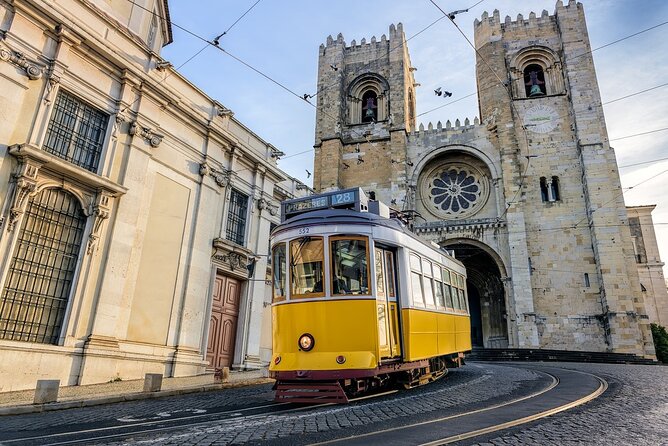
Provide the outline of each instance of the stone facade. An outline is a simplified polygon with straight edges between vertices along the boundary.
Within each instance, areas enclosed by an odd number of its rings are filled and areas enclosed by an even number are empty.
[[[489,347],[513,347],[622,352],[652,357],[654,353],[648,318],[633,255],[633,248],[614,151],[609,145],[582,4],[572,1],[565,5],[558,1],[554,13],[501,19],[497,10],[474,23],[480,117],[416,127],[414,95],[415,81],[402,27],[391,25],[389,36],[347,45],[341,35],[329,39],[319,50],[318,107],[316,126],[314,188],[319,191],[360,186],[412,219],[415,232],[453,251],[467,266],[474,345]]]
[[[646,206],[633,206],[627,207],[628,218],[631,234],[635,258],[647,312],[650,322],[664,326],[668,326],[668,290],[663,272],[664,263],[660,257],[656,235],[654,229],[651,213],[655,208],[655,204]]]
[[[0,287],[0,391],[34,387],[37,378],[59,379],[62,386],[141,377],[148,372],[179,376],[203,373],[212,361],[219,338],[226,336],[225,355],[233,368],[261,367],[263,318],[268,297],[265,286],[269,228],[280,221],[280,201],[309,191],[276,167],[282,153],[235,119],[232,112],[199,90],[160,57],[160,49],[172,40],[167,0],[145,0],[136,4],[122,0],[87,0],[37,1],[0,0]],[[212,307],[219,281],[234,285],[233,292],[221,291],[223,298],[232,296],[234,308],[221,323]],[[255,269],[251,278],[247,266],[255,259]]]

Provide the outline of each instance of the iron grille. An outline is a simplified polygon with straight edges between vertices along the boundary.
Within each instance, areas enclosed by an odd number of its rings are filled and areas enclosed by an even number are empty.
[[[230,207],[228,213],[226,232],[227,239],[239,245],[243,246],[245,241],[245,229],[247,216],[248,198],[249,197],[236,190],[232,189],[230,199]]]
[[[97,171],[98,166],[108,122],[108,116],[61,89],[58,94],[48,127],[43,150],[93,172]]]
[[[45,189],[29,201],[0,300],[0,339],[56,344],[60,334],[75,271],[86,221],[78,202],[72,195],[62,189]]]

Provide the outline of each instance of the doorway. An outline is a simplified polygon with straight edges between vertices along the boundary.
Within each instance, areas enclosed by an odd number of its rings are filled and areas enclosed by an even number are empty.
[[[467,287],[471,326],[471,338],[473,347],[486,348],[507,348],[509,344],[505,291],[498,264],[491,255],[482,248],[473,244],[464,242],[456,242],[449,244],[444,244],[444,248],[455,251],[455,258],[464,263],[467,271]]]
[[[207,348],[207,359],[210,367],[218,369],[231,366],[234,356],[234,349],[239,311],[241,281],[218,273],[215,279],[212,300],[212,307]]]

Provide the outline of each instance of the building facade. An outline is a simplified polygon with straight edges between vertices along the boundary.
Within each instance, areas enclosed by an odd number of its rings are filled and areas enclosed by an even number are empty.
[[[199,90],[160,57],[161,48],[172,40],[167,0],[83,0],[0,0],[0,345],[0,391],[34,387],[36,379],[60,379],[62,386],[141,377],[149,371],[176,377],[203,373],[207,368],[229,366],[240,368],[260,367],[262,318],[265,311],[268,238],[271,225],[279,223],[280,200],[305,193],[308,189],[276,167],[281,152],[235,119],[232,112]]]
[[[555,12],[501,19],[498,10],[475,21],[476,70],[480,118],[416,126],[414,73],[401,24],[390,26],[389,35],[347,44],[341,35],[320,45],[316,126],[314,188],[318,191],[359,186],[413,219],[414,230],[423,237],[453,251],[467,267],[473,342],[478,347],[504,348],[509,347],[621,352],[651,357],[654,353],[645,301],[639,279],[615,156],[609,144],[582,4],[557,2]]]
[[[637,265],[641,288],[650,322],[664,326],[668,326],[668,290],[663,272],[664,263],[661,259],[651,213],[655,209],[656,205],[647,205],[643,206],[627,206],[628,222],[630,227],[635,259]]]

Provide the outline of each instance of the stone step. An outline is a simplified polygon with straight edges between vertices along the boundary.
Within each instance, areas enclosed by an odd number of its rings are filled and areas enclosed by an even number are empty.
[[[633,354],[600,352],[571,351],[540,349],[498,349],[474,348],[471,353],[466,355],[466,360],[491,361],[545,361],[578,362],[608,363],[619,364],[658,364],[655,360],[644,358]]]

